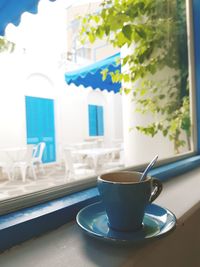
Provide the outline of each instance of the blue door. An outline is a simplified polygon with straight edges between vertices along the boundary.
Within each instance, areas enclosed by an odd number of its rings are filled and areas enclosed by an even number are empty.
[[[55,145],[55,138],[54,115],[54,100],[50,99],[39,98],[26,96],[25,98],[26,108],[26,120],[27,140],[27,144],[36,144],[40,142],[45,142],[46,146],[42,160],[46,163],[48,162],[52,162],[56,160]]]

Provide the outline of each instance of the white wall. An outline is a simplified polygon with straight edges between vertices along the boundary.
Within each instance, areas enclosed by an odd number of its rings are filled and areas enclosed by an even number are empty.
[[[24,131],[25,127],[25,111],[24,96],[22,93],[22,88],[21,88],[23,81],[22,69],[22,65],[20,65],[18,61],[18,57],[14,55],[8,56],[8,58],[6,54],[0,54],[0,68],[1,78],[0,101],[0,123],[1,127],[0,136],[0,148],[4,147],[21,146],[26,145],[26,131]]]
[[[91,88],[77,87],[74,85],[67,86],[65,83],[64,91],[62,93],[62,99],[58,102],[63,104],[60,105],[60,119],[62,132],[61,141],[64,145],[71,143],[80,142],[89,137],[89,132],[88,109],[88,104],[101,105],[104,107],[104,139],[105,143],[110,144],[111,140],[116,138],[116,129],[122,128],[122,120],[118,118],[117,120],[114,118],[117,114],[114,113],[114,104],[117,99],[120,104],[119,99],[119,95],[112,94],[105,91],[92,90]],[[121,110],[121,104],[118,109]],[[118,137],[120,135],[120,139],[122,136],[118,133]]]
[[[141,133],[137,130],[135,128],[136,125],[141,125],[149,122],[150,120],[148,117],[134,112],[135,108],[132,98],[131,94],[129,95],[123,95],[123,119],[124,141],[125,155],[125,159],[127,166],[131,165],[142,164],[148,162],[158,153],[159,159],[167,158],[174,155],[173,144],[166,138],[159,134],[153,137],[147,136]]]

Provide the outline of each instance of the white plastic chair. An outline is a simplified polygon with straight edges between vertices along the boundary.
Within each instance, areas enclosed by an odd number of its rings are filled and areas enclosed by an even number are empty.
[[[45,142],[42,142],[38,143],[34,149],[34,151],[32,157],[32,164],[38,166],[39,168],[43,168],[42,169],[43,174],[45,172],[43,166],[42,157],[44,153],[44,150],[46,146]]]
[[[13,172],[13,179],[15,175],[15,170],[18,169],[19,169],[22,179],[23,182],[25,182],[29,167],[31,169],[33,176],[36,181],[37,178],[35,172],[35,170],[32,161],[33,149],[33,145],[28,145],[27,148],[28,149],[24,151],[24,155],[17,161],[13,163],[13,168],[12,166]]]
[[[1,161],[0,164],[1,171],[2,173],[6,173],[7,176],[9,180],[13,180],[12,179],[11,171],[12,167],[10,163],[5,161]]]

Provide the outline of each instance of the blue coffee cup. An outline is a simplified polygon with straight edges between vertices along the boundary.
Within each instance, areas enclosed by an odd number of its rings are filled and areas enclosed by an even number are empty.
[[[144,181],[140,182],[140,178],[143,173],[136,172],[122,171],[117,172],[113,172],[105,174],[99,176],[97,182],[98,188],[108,219],[109,227],[114,230],[121,231],[136,231],[141,228],[144,216],[146,206],[153,201],[158,197],[162,190],[162,183],[158,179],[151,177],[147,177]]]

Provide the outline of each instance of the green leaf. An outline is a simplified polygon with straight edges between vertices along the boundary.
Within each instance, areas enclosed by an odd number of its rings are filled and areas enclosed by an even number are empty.
[[[122,31],[125,37],[129,40],[131,40],[132,34],[132,30],[131,25],[125,25],[122,29]]]
[[[100,26],[98,29],[97,27],[96,34],[97,38],[102,39],[104,35],[104,32],[102,28]]]
[[[103,81],[106,80],[108,72],[108,69],[103,69],[101,72],[102,75],[102,79]]]
[[[129,94],[131,91],[132,90],[128,88],[124,88],[124,90],[125,94]]]
[[[168,134],[168,130],[166,129],[164,130],[163,131],[163,135],[165,138]]]
[[[104,29],[106,35],[107,37],[110,33],[110,26],[105,26]]]
[[[160,95],[159,96],[160,101],[161,100],[165,98],[167,96],[163,94],[162,94]]]
[[[94,43],[96,38],[94,34],[90,33],[88,33],[88,36],[90,43]]]
[[[100,21],[100,17],[96,15],[97,16],[93,16],[93,20],[97,23]]]
[[[125,43],[126,45],[127,40],[122,32],[119,32],[117,36],[115,37],[118,39],[116,39],[119,46],[120,47],[122,47]]]
[[[124,76],[123,74],[123,78],[124,82],[129,82],[130,80],[130,78],[129,74],[125,74]]]
[[[191,126],[190,117],[188,116],[189,117],[184,117],[181,124],[181,128],[186,131],[190,131],[189,130]]]
[[[144,31],[141,27],[137,27],[136,26],[135,31],[139,36],[140,37],[143,39],[147,38],[146,37],[146,33]]]

